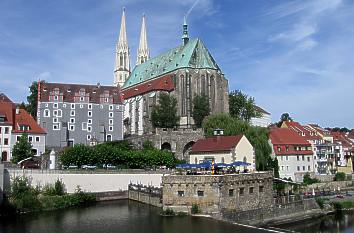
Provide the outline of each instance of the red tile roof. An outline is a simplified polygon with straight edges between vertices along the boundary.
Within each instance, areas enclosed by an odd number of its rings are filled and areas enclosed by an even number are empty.
[[[286,144],[290,145],[294,144],[299,145],[311,145],[306,139],[298,134],[292,130],[287,128],[278,128],[276,129],[272,129],[270,132],[269,136],[273,144]]]
[[[304,155],[312,155],[313,153],[312,149],[306,150],[295,150],[295,147],[302,147],[311,148],[311,144],[303,137],[301,136],[297,133],[290,129],[286,128],[279,128],[275,129],[271,129],[269,136],[270,140],[273,145],[273,147],[275,154],[280,155],[291,155],[295,154]],[[278,151],[278,146],[282,150]]]
[[[204,152],[225,151],[229,151],[235,148],[243,136],[244,135],[238,135],[234,136],[215,136],[199,140],[192,146],[191,153],[200,152]]]
[[[16,125],[14,130],[11,132],[16,133],[22,133],[27,132],[25,133],[40,134],[46,134],[46,133],[37,123],[34,119],[27,111],[23,109],[19,109],[19,114],[16,114],[15,121]],[[19,128],[22,124],[23,125],[29,126],[29,130],[24,131]]]
[[[311,127],[305,125],[305,126],[302,125],[297,122],[286,121],[285,123],[287,127],[297,133],[303,137],[307,140],[320,140],[322,139],[315,130]]]
[[[170,91],[174,90],[174,85],[172,77],[172,75],[167,75],[162,77],[148,81],[138,85],[131,88],[124,89],[122,92],[123,98],[126,99],[139,95],[154,91],[166,91],[170,92]]]
[[[29,128],[30,129],[25,132],[31,133],[38,134],[45,134],[46,132],[38,125],[34,119],[27,111],[23,109],[19,109],[19,114],[16,114],[16,106],[7,96],[2,93],[0,93],[0,111],[4,116],[5,114],[5,122],[0,124],[11,125],[13,128],[12,132],[15,133],[23,133],[24,131],[20,131],[20,125],[25,125],[29,127]]]
[[[353,142],[344,134],[346,133],[338,132],[331,132],[332,137],[333,135],[334,142],[341,142],[343,147],[345,147],[349,148],[353,146]]]

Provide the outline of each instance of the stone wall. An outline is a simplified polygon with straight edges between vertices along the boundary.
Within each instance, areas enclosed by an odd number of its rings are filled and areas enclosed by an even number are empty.
[[[273,190],[273,177],[271,173],[267,172],[261,172],[257,173],[220,175],[171,175],[162,177],[163,187],[163,209],[170,208],[176,211],[181,211],[190,212],[192,205],[197,204],[203,213],[215,213],[220,212],[220,209],[229,209],[241,211],[259,208],[266,208],[272,206]]]
[[[315,183],[304,187],[303,190],[305,192],[310,192],[312,193],[313,189],[315,192],[320,191],[331,191],[338,190],[339,187],[340,189],[352,186],[352,181],[333,181],[331,182],[319,183]]]
[[[128,196],[129,200],[132,200],[147,204],[158,207],[162,207],[162,192],[161,188],[151,187],[153,186],[136,185],[130,184],[128,190]]]

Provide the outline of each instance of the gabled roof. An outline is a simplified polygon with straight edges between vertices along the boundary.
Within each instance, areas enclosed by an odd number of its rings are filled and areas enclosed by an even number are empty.
[[[286,121],[282,124],[285,124],[287,127],[288,128],[299,134],[299,135],[303,137],[307,140],[318,140],[322,139],[322,137],[318,135],[317,131],[312,128],[309,126],[304,126],[297,122],[287,121]]]
[[[112,86],[103,86],[99,84],[96,85],[78,84],[54,83],[43,82],[40,86],[41,91],[40,94],[40,99],[43,103],[49,101],[50,96],[57,88],[59,92],[59,95],[63,96],[63,102],[75,102],[75,97],[81,97],[77,94],[81,91],[79,90],[84,90],[85,94],[89,96],[89,103],[100,103],[101,97],[102,99],[104,94],[106,91],[113,100],[113,104],[122,104],[122,101],[120,87]]]
[[[0,93],[0,115],[5,118],[5,121],[0,124],[5,125],[13,125],[14,123],[14,112],[16,107],[14,103],[3,93]]]
[[[234,136],[215,136],[199,140],[192,146],[191,153],[202,152],[206,152],[225,151],[229,151],[235,148],[243,136],[244,135],[238,135]]]
[[[271,115],[271,114],[262,108],[256,105],[254,106],[256,111],[262,114]]]
[[[19,109],[19,114],[16,114],[15,121],[15,127],[12,132],[15,133],[25,133],[38,134],[44,134],[46,133],[37,123],[34,119],[27,111],[23,109]],[[29,130],[23,131],[25,130],[20,130],[20,126],[23,125],[29,126]]]
[[[269,137],[273,145],[298,145],[311,146],[311,145],[305,138],[301,136],[297,133],[290,129],[286,128],[276,128],[278,129],[274,129],[270,130],[270,132]]]
[[[346,133],[338,132],[331,132],[331,136],[332,135],[335,142],[341,142],[343,146],[344,147],[345,147],[349,148],[353,146],[353,142],[344,134]]]
[[[220,70],[218,66],[213,58],[201,40],[197,38],[189,41],[186,45],[182,45],[168,51],[156,57],[152,58],[141,64],[136,66],[131,73],[123,86],[123,89],[128,88],[151,79],[153,79],[181,68],[194,68],[198,69],[203,68],[207,68],[216,70]]]

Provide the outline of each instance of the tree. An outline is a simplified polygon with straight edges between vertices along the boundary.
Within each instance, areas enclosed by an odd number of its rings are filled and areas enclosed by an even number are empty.
[[[34,153],[32,151],[32,145],[28,140],[28,136],[25,132],[16,143],[13,148],[12,153],[12,157],[11,161],[14,163],[18,163],[20,161],[29,157],[32,157]]]
[[[153,106],[151,117],[152,123],[154,127],[167,128],[173,128],[178,125],[179,120],[179,116],[177,114],[177,102],[176,98],[172,96],[167,93],[162,92],[159,97],[157,105]]]
[[[266,128],[250,126],[247,122],[232,117],[228,114],[222,113],[220,114],[212,115],[205,118],[203,122],[203,128],[206,136],[212,136],[214,129],[219,128],[224,130],[224,135],[235,135],[244,134],[250,142],[255,149],[256,163],[256,168],[261,171],[266,170],[272,170],[273,168],[276,170],[278,165],[277,161],[273,161],[270,156],[271,152],[271,148],[268,142],[268,131]]]
[[[282,127],[281,126],[284,121],[291,121],[292,123],[293,119],[289,116],[291,115],[288,113],[283,113],[280,118],[280,120],[277,124],[278,127]]]
[[[195,124],[199,129],[202,125],[203,119],[207,116],[209,115],[210,111],[209,100],[207,96],[203,94],[204,95],[196,95],[193,100],[193,109],[192,113]]]
[[[29,86],[30,92],[30,93],[27,97],[28,104],[26,106],[26,111],[33,116],[34,119],[37,119],[37,111],[38,93],[38,81],[33,81],[30,87]],[[45,83],[44,79],[43,81],[42,79],[41,84]]]
[[[249,122],[251,118],[256,117],[261,117],[262,115],[263,114],[258,111],[257,111],[254,98],[247,95],[247,94],[243,93],[239,90],[234,90],[236,91],[232,91],[229,95],[229,111],[231,116],[244,121]]]

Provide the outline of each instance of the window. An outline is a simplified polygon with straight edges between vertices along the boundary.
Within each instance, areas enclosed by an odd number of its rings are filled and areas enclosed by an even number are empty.
[[[286,158],[287,162],[289,159],[289,157],[287,155]]]
[[[70,112],[70,116],[75,116],[75,110],[71,110]]]
[[[29,142],[32,142],[33,141],[33,137],[31,136],[29,136],[28,139]]]
[[[310,162],[310,156],[308,156],[307,159],[308,162]]]
[[[53,124],[53,130],[60,130],[60,124]]]
[[[311,169],[311,166],[308,166],[308,171],[312,170]]]
[[[305,160],[305,156],[303,154],[302,156],[302,161],[304,161]]]
[[[74,124],[75,122],[75,118],[70,118],[70,123]]]
[[[278,152],[282,151],[281,150],[281,147],[277,147]]]
[[[240,196],[241,195],[244,195],[244,187],[241,187],[239,191]]]
[[[58,115],[58,111],[56,110],[53,111],[53,116],[57,116]]]
[[[286,171],[289,171],[289,166],[286,166]]]
[[[5,127],[4,134],[9,134],[9,127]]]
[[[178,195],[179,197],[183,197],[184,195],[184,191],[178,191]]]
[[[100,108],[103,109],[103,105],[100,105]]]
[[[108,98],[105,98],[105,102],[107,103],[108,102]]]
[[[75,109],[75,104],[71,104],[71,109]]]
[[[234,189],[229,189],[229,194],[230,198],[232,196],[234,196]]]
[[[300,160],[298,155],[297,157],[297,161],[299,161]]]
[[[8,145],[9,141],[8,138],[4,138],[4,145]]]
[[[62,107],[65,108],[66,108],[66,104],[63,104]]]
[[[50,117],[50,110],[49,109],[45,109],[44,112],[44,117]]]
[[[75,131],[75,125],[69,125],[69,130],[71,131]]]
[[[54,103],[53,106],[53,108],[58,108],[58,103]]]
[[[306,169],[304,165],[303,167],[303,171],[307,170]]]
[[[113,119],[109,119],[109,125],[113,125]]]
[[[53,118],[53,123],[58,123],[58,118]]]
[[[106,141],[112,141],[112,135],[107,135],[106,139],[108,140]]]
[[[109,117],[112,118],[113,118],[113,112],[109,112]]]
[[[198,197],[200,197],[204,196],[204,191],[198,190],[197,193]]]
[[[118,106],[117,104],[116,109],[119,109],[119,105]]]
[[[92,119],[88,119],[88,123],[87,121],[88,124],[92,124]]]
[[[92,111],[88,111],[88,117],[91,117],[92,115]]]
[[[113,110],[113,105],[109,105],[109,110]]]
[[[83,122],[82,125],[82,130],[87,130],[87,122]]]
[[[91,110],[92,108],[92,104],[88,104],[88,109]]]
[[[80,104],[80,108],[82,109],[83,108],[83,104]]]
[[[284,170],[284,166],[281,166],[281,170],[283,171]]]
[[[35,140],[36,142],[40,142],[40,137],[36,136]]]
[[[109,131],[113,131],[113,126],[109,126]]]
[[[87,126],[87,131],[90,132],[92,131],[92,127],[91,126]]]
[[[21,137],[19,136],[17,136],[16,140],[19,141]]]
[[[87,135],[87,140],[91,140],[91,135],[89,135],[91,134]]]
[[[73,147],[74,145],[74,140],[72,139],[70,140],[68,140],[68,147]]]
[[[57,115],[58,117],[62,117],[62,110],[60,109],[57,110]]]
[[[58,100],[58,96],[56,94],[54,97],[54,100]]]
[[[80,97],[80,101],[84,101],[84,97]],[[82,108],[82,105],[80,105],[80,108]]]
[[[297,166],[297,171],[300,171],[300,166]]]
[[[262,192],[264,192],[264,186],[259,186],[259,190],[260,194]]]
[[[286,146],[286,151],[289,151],[289,146]]]
[[[254,187],[250,187],[249,190],[249,194],[253,194],[254,192]]]

